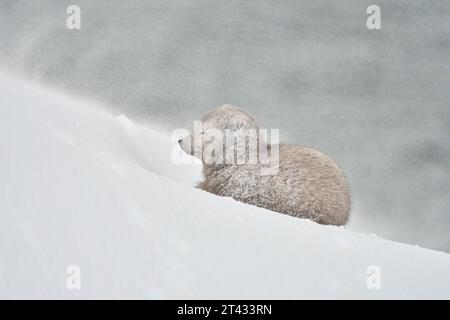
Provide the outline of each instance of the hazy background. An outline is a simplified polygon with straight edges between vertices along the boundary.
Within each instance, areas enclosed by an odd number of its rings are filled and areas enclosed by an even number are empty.
[[[138,122],[156,127],[168,133],[179,127],[191,128],[195,120],[214,107],[226,103],[236,104],[251,113],[263,128],[280,128],[282,141],[314,147],[335,158],[349,178],[353,195],[353,215],[350,228],[396,240],[450,252],[450,5],[450,1],[270,1],[215,1],[209,0],[185,1],[80,1],[36,1],[0,0],[0,69],[77,94],[94,98],[110,106],[115,114],[124,113]],[[366,29],[366,9],[371,3],[381,6],[382,30]],[[81,30],[68,30],[66,9],[71,3],[81,6]]]

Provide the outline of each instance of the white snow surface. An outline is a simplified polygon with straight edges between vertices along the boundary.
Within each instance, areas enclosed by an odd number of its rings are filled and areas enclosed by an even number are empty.
[[[270,298],[277,299],[318,298],[333,299],[362,298],[450,298],[450,255],[444,253],[385,240],[373,235],[355,233],[343,227],[323,226],[307,220],[294,218],[210,194],[193,187],[201,177],[201,165],[175,165],[171,159],[172,152],[181,153],[175,142],[165,135],[135,124],[125,116],[114,117],[92,102],[80,99],[3,75],[0,82],[0,298],[137,298],[141,299],[210,298]],[[75,264],[81,269],[81,289],[72,291],[67,288],[67,267]],[[380,267],[381,289],[369,289],[367,284],[371,264]]]

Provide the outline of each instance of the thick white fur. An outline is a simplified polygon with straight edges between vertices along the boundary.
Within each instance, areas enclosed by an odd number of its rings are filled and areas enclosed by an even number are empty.
[[[337,165],[332,159],[320,152],[312,149],[298,146],[279,144],[279,168],[277,173],[273,175],[261,175],[261,163],[251,164],[234,164],[212,163],[206,160],[204,152],[209,142],[202,137],[192,135],[180,140],[180,145],[186,152],[197,156],[203,160],[203,168],[204,180],[197,186],[206,191],[222,196],[229,196],[236,200],[300,218],[307,218],[322,224],[343,225],[349,220],[351,201],[348,184],[343,174]],[[254,119],[237,108],[229,105],[224,105],[207,114],[202,120],[204,130],[213,129],[224,130],[259,129]],[[202,140],[201,150],[194,151],[192,144],[194,138]],[[235,150],[225,150],[224,153],[233,152]]]

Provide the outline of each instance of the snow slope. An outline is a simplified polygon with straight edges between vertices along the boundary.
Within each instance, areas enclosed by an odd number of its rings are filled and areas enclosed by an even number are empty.
[[[293,218],[212,195],[191,187],[200,176],[200,165],[174,165],[170,158],[177,145],[168,137],[134,124],[124,116],[114,117],[84,101],[0,75],[0,298],[450,298],[450,255],[381,239],[373,235],[358,234],[342,228],[319,225],[309,221]],[[81,290],[69,290],[66,286],[69,265],[78,265],[81,269]],[[381,290],[369,290],[366,284],[370,264],[381,267]]]

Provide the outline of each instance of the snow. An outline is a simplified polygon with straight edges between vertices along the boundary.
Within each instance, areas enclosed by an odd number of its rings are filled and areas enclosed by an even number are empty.
[[[125,116],[113,117],[94,102],[80,99],[3,75],[0,81],[0,298],[211,298],[344,298],[450,298],[450,254],[385,240],[373,235],[359,234],[341,227],[325,226],[279,214],[207,193],[193,187],[201,177],[201,165],[196,163],[188,165],[174,163],[173,156],[185,157],[173,139],[150,129],[136,125]],[[67,286],[67,268],[73,264],[81,269],[81,289],[72,291]],[[380,289],[368,289],[367,282],[371,265],[380,267]]]

